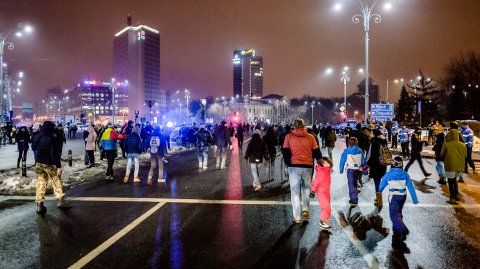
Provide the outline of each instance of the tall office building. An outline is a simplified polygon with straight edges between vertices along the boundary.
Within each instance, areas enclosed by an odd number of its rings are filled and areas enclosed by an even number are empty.
[[[149,120],[150,109],[148,104],[153,104],[157,103],[166,104],[166,100],[162,100],[166,95],[160,89],[160,36],[159,31],[145,25],[131,26],[131,16],[127,17],[127,27],[115,34],[113,42],[114,47],[113,64],[114,78],[118,81],[128,81],[128,105],[129,117],[133,120],[135,111],[139,111],[139,119],[143,118]]]
[[[248,50],[234,50],[233,55],[233,95],[243,98],[259,98],[263,97],[263,57],[255,55],[255,49],[250,49]]]

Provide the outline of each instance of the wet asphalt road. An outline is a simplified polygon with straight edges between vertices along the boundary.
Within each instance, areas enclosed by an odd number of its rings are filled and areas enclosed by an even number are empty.
[[[107,183],[100,179],[96,182],[78,187],[67,192],[74,206],[66,212],[56,209],[54,200],[46,201],[48,212],[44,217],[37,216],[32,197],[0,197],[0,268],[163,268],[480,268],[480,176],[471,174],[460,187],[461,205],[453,207],[447,204],[448,188],[437,185],[435,175],[426,180],[415,163],[409,171],[414,181],[421,204],[413,206],[409,197],[404,210],[404,220],[411,231],[407,243],[411,250],[410,255],[391,250],[391,233],[387,234],[384,228],[391,228],[385,193],[383,209],[378,213],[373,206],[374,189],[373,182],[366,182],[359,195],[360,205],[351,211],[349,207],[346,177],[338,173],[338,166],[332,177],[332,215],[330,232],[320,231],[318,224],[319,208],[316,198],[312,200],[310,220],[298,225],[293,225],[288,183],[281,183],[280,168],[276,171],[276,181],[264,184],[260,192],[253,192],[251,173],[236,146],[229,156],[228,169],[216,171],[212,153],[208,171],[198,171],[195,151],[184,152],[171,158],[166,171],[167,184],[145,185],[148,164],[143,164],[140,172],[141,184],[122,183],[124,172],[120,166],[115,169],[115,182]],[[359,230],[348,223],[349,217],[357,212],[370,219],[374,216],[379,225],[369,230]],[[339,139],[334,155],[336,166],[345,143]],[[435,174],[432,160],[426,160],[428,170]],[[278,157],[276,162],[278,169],[282,161]],[[264,172],[260,179],[266,180]]]

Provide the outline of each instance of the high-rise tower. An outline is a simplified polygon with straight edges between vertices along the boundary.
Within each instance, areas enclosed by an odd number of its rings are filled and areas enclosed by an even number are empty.
[[[263,57],[255,55],[255,51],[253,48],[248,50],[234,50],[233,55],[233,93],[234,97],[239,96],[237,97],[243,98],[247,97],[252,98],[258,98],[263,97]]]
[[[113,42],[114,47],[113,60],[113,64],[114,78],[118,81],[128,81],[128,109],[129,117],[133,119],[135,111],[139,111],[139,117],[149,119],[148,114],[150,111],[148,104],[160,103],[162,98],[165,98],[160,89],[160,36],[159,31],[144,25],[132,26],[130,14],[127,19],[127,27],[115,34]]]

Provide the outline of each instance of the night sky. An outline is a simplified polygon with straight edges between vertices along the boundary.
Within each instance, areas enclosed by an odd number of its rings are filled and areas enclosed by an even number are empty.
[[[264,94],[275,93],[296,97],[306,94],[321,96],[343,96],[343,86],[340,81],[340,71],[335,75],[326,78],[323,73],[328,66],[339,69],[346,65],[356,69],[364,66],[364,33],[362,25],[352,23],[351,17],[358,11],[359,3],[355,0],[343,0],[347,5],[340,13],[333,10],[334,0],[133,0],[0,0],[0,27],[6,31],[14,29],[19,22],[30,23],[36,32],[19,40],[12,34],[7,40],[15,42],[15,51],[5,51],[4,60],[9,63],[9,73],[24,71],[26,77],[22,94],[14,99],[14,105],[19,105],[21,101],[37,102],[44,97],[47,89],[56,86],[66,89],[87,78],[108,81],[112,76],[113,35],[125,27],[127,14],[131,14],[135,26],[139,22],[161,31],[161,88],[172,91],[189,89],[195,98],[208,95],[221,96],[232,96],[232,54],[234,49],[254,48],[259,56],[264,56]],[[380,24],[371,23],[370,40],[370,74],[381,87],[381,96],[385,98],[386,80],[401,78],[410,79],[417,76],[419,68],[428,76],[435,80],[441,77],[443,68],[453,56],[471,49],[480,54],[480,0],[392,0],[393,9],[387,12],[380,8],[375,9],[383,16]],[[352,73],[347,94],[353,93],[362,76]],[[390,100],[398,98],[400,86],[390,83]]]

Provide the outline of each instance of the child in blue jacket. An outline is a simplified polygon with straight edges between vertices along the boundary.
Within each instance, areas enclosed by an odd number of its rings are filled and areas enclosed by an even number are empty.
[[[356,137],[352,137],[348,139],[348,146],[343,152],[341,157],[339,170],[340,174],[343,174],[343,171],[346,170],[349,190],[349,202],[352,207],[356,207],[358,203],[358,194],[357,185],[358,177],[361,176],[362,168],[365,164],[365,160],[363,152],[358,146],[358,141]]]
[[[402,210],[406,200],[407,188],[415,205],[418,201],[415,189],[409,174],[403,170],[403,161],[401,157],[397,156],[394,159],[390,169],[382,178],[379,187],[379,191],[381,192],[389,185],[389,193],[390,197],[389,202],[389,212],[393,228],[392,245],[393,249],[403,251],[409,254],[409,250],[405,243],[406,237],[410,233],[403,220]]]

